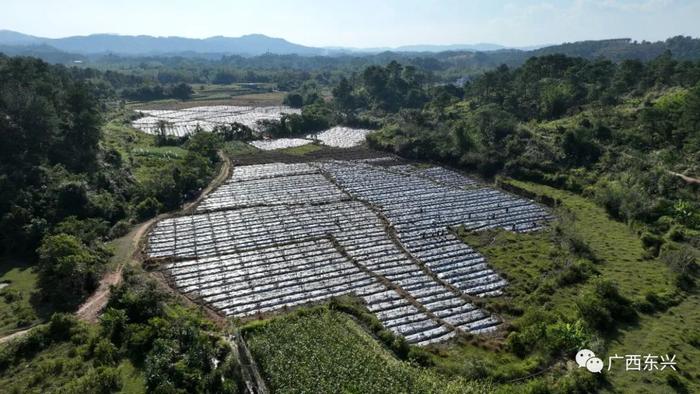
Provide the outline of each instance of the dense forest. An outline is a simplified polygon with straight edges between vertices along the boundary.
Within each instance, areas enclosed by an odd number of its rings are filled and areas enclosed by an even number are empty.
[[[128,165],[114,148],[105,148],[102,139],[104,113],[94,85],[74,77],[72,72],[60,66],[52,66],[35,59],[0,57],[0,83],[2,90],[0,101],[0,150],[0,249],[2,253],[38,258],[42,281],[47,283],[45,296],[71,307],[96,286],[107,252],[101,245],[103,240],[121,235],[128,229],[130,221],[147,219],[162,209],[172,209],[206,183],[218,158],[208,145],[215,143],[212,136],[202,134],[186,142],[187,154],[179,165],[155,169],[154,183],[139,185],[134,180]]]

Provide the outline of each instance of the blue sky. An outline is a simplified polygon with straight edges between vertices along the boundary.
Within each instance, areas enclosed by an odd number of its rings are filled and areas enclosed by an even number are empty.
[[[236,1],[232,0],[100,0],[86,1],[64,0],[3,0],[0,6],[0,29],[9,29],[40,36],[55,37],[96,33],[143,34],[162,36],[174,35],[200,38],[217,35],[234,36],[256,33],[285,38],[290,41],[311,46],[341,46],[370,47],[418,44],[497,43],[512,46],[522,46],[592,39],[627,37],[639,40],[661,40],[678,34],[700,37],[700,0],[542,0],[501,1],[437,0],[345,0]]]

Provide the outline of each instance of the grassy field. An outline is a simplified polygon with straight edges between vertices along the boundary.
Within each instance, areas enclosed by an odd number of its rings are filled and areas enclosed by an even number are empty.
[[[129,164],[136,180],[141,183],[148,179],[155,171],[163,168],[169,163],[178,161],[185,157],[187,151],[181,147],[173,146],[156,146],[156,137],[139,131],[122,122],[121,118],[117,117],[116,119],[110,121],[105,125],[103,135],[103,140],[106,147],[115,149],[121,154],[122,160]]]
[[[192,96],[192,100],[205,100],[226,99],[242,95],[261,93],[271,93],[274,89],[275,85],[271,83],[235,83],[233,84],[227,84],[223,85],[219,84],[193,84],[191,85],[194,92]]]
[[[649,293],[664,294],[672,293],[674,289],[672,277],[668,269],[656,259],[645,259],[645,251],[639,238],[626,224],[610,219],[604,209],[593,202],[581,196],[547,186],[537,184],[511,180],[511,184],[536,193],[556,198],[562,201],[563,206],[574,212],[576,230],[591,248],[600,262],[596,267],[604,277],[616,281],[624,295],[634,299],[641,299]]]
[[[32,301],[32,296],[37,289],[37,275],[31,266],[22,261],[6,258],[0,258],[0,283],[8,284],[0,290],[0,336],[6,335],[18,329],[40,323],[50,313],[49,306],[37,309]]]
[[[569,322],[575,313],[575,303],[583,283],[578,282],[570,283],[562,280],[571,265],[586,267],[587,262],[573,255],[556,241],[550,228],[543,231],[524,234],[518,234],[503,230],[495,230],[483,232],[468,232],[460,229],[456,232],[469,245],[484,255],[492,267],[509,281],[504,295],[477,301],[503,319],[506,326],[531,327],[538,323]],[[490,379],[496,384],[495,389],[500,393],[529,392],[531,383],[541,383],[561,388],[570,383],[580,372],[570,368],[565,358],[550,355],[544,343],[537,344],[534,351],[519,357],[508,348],[503,334],[458,339],[449,343],[429,347],[436,370],[447,375],[455,375],[470,379]]]
[[[130,107],[144,109],[180,109],[198,106],[223,105],[244,106],[272,106],[281,105],[285,94],[284,92],[273,91],[271,84],[238,84],[224,85],[202,84],[192,84],[194,92],[191,99],[183,101],[174,99],[157,100],[146,102],[139,102],[129,103]]]
[[[304,156],[311,153],[316,152],[323,149],[323,147],[317,144],[308,144],[295,147],[291,147],[278,150],[280,153],[292,155],[297,156]]]
[[[620,369],[603,372],[607,383],[602,387],[605,392],[624,393],[630,392],[651,393],[675,392],[667,379],[678,379],[681,383],[676,385],[678,392],[700,392],[700,336],[697,332],[700,322],[700,299],[696,290],[684,297],[679,304],[664,311],[647,314],[639,314],[639,322],[623,325],[607,339],[607,348],[602,356],[607,364],[608,356],[630,354],[655,355],[676,354],[679,372],[668,370],[656,373],[624,371],[624,361],[618,361]],[[603,209],[583,197],[542,185],[511,180],[510,183],[527,190],[561,200],[563,206],[574,211],[576,215],[574,225],[598,260],[593,267],[599,276],[616,282],[622,293],[635,301],[639,301],[652,292],[658,295],[671,294],[674,290],[669,270],[659,260],[643,258],[644,250],[637,235],[625,224],[610,219]],[[507,292],[514,295],[534,288],[536,282],[547,280],[547,254],[551,252],[545,233],[516,235],[500,232],[485,246],[473,235],[466,238],[486,255],[492,265],[510,279],[510,283]],[[559,289],[545,303],[541,304],[544,308],[574,313],[573,302],[582,285],[575,285]],[[447,352],[446,364],[460,360],[469,349],[461,349],[457,347]],[[503,361],[503,357],[497,358],[498,352],[491,359]]]
[[[697,329],[700,325],[700,296],[694,293],[677,305],[664,312],[651,315],[642,315],[637,325],[621,329],[618,337],[613,340],[607,352],[608,356],[616,355],[639,354],[643,357],[648,354],[657,355],[676,355],[676,359],[678,372],[668,369],[664,371],[651,373],[647,372],[624,371],[624,360],[618,360],[613,369],[605,374],[612,386],[610,392],[624,393],[631,392],[657,393],[670,392],[684,392],[682,388],[676,391],[671,390],[668,380],[678,376],[687,393],[700,393],[700,334]]]
[[[274,392],[295,393],[307,392],[342,393],[480,393],[489,391],[489,386],[478,383],[469,383],[458,378],[448,379],[429,370],[419,368],[397,359],[385,349],[359,325],[347,315],[321,307],[310,309],[303,309],[290,314],[263,322],[257,322],[243,329],[251,351],[261,367],[266,379]]]
[[[241,141],[230,141],[225,143],[223,150],[225,154],[234,159],[238,156],[254,154],[261,151],[259,149],[245,142]]]

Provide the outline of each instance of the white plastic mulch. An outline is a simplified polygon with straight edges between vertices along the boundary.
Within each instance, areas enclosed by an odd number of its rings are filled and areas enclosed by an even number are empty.
[[[292,138],[279,138],[281,139],[267,140],[259,140],[250,142],[249,144],[259,149],[267,151],[272,150],[288,148],[301,146],[312,143],[312,141],[306,139]]]
[[[371,130],[365,129],[358,129],[338,126],[316,134],[310,134],[305,137],[318,140],[324,145],[333,147],[346,148],[357,146],[364,142],[367,134],[371,133]]]
[[[300,110],[283,106],[263,107],[229,106],[203,106],[177,110],[138,110],[145,116],[132,122],[132,126],[146,133],[155,134],[159,133],[159,121],[167,121],[166,134],[181,137],[192,133],[198,128],[204,131],[211,131],[214,127],[234,123],[241,123],[255,130],[259,128],[258,122],[265,120],[279,120],[283,114],[299,114]]]

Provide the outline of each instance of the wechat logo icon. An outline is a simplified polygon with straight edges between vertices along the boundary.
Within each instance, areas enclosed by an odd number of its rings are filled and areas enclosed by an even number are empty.
[[[596,357],[593,351],[586,349],[582,349],[576,354],[575,358],[576,362],[580,368],[585,368],[592,373],[600,373],[603,369],[603,361],[599,358]]]

